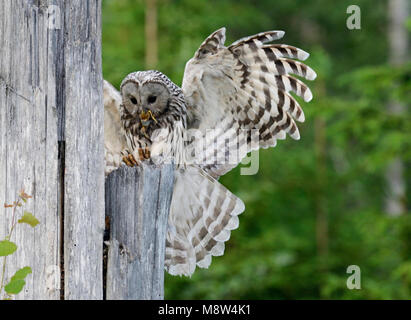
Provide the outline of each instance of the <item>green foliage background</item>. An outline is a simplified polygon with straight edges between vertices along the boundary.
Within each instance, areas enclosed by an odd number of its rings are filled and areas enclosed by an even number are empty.
[[[177,85],[181,84],[185,64],[206,36],[222,26],[227,26],[227,44],[246,35],[274,29],[287,31],[283,43],[294,45],[312,53],[307,62],[319,76],[310,86],[315,98],[308,104],[302,103],[307,120],[299,126],[302,138],[298,143],[290,139],[280,141],[275,149],[261,150],[259,173],[253,176],[241,176],[238,167],[220,180],[245,201],[246,210],[240,217],[240,227],[232,233],[224,256],[215,258],[209,270],[197,270],[191,278],[166,277],[166,299],[411,299],[411,219],[409,213],[395,219],[383,212],[386,189],[384,174],[387,164],[395,157],[401,157],[406,167],[407,195],[405,201],[410,198],[411,126],[409,105],[411,101],[411,62],[397,69],[388,65],[387,20],[387,0],[340,1],[311,0],[299,1],[241,0],[158,0],[158,34],[159,62],[157,69],[168,75]],[[145,69],[144,0],[103,0],[103,65],[104,77],[118,87],[122,79],[130,72]],[[362,13],[361,30],[347,30],[347,7],[352,4],[359,5]],[[360,265],[362,278],[362,290],[347,290],[347,266]],[[405,115],[397,116],[388,113],[386,107],[389,100],[401,101],[406,107]]]

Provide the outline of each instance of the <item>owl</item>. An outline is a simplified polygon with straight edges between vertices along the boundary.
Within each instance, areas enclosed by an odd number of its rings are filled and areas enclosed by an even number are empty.
[[[104,84],[106,175],[123,164],[133,166],[145,161],[161,162],[172,161],[176,165],[174,188],[171,203],[166,240],[165,267],[170,274],[191,276],[197,267],[209,268],[213,256],[224,255],[225,243],[230,237],[231,231],[239,226],[239,215],[245,210],[244,203],[218,181],[219,177],[231,170],[251,151],[276,146],[277,140],[285,139],[287,134],[294,139],[300,138],[296,122],[304,122],[304,113],[296,99],[290,93],[297,95],[307,102],[312,99],[312,92],[302,81],[290,75],[290,73],[309,80],[315,79],[316,73],[309,67],[298,61],[308,59],[309,53],[290,45],[270,43],[283,37],[284,31],[270,31],[243,38],[225,47],[225,28],[221,28],[208,36],[186,65],[181,89],[160,71],[140,71],[129,74],[121,83],[120,92],[107,82]]]

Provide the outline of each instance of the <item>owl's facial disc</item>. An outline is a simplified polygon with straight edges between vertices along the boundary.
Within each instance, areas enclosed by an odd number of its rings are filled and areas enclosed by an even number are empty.
[[[167,107],[170,94],[167,88],[162,84],[154,82],[149,82],[139,86],[139,84],[135,82],[127,82],[122,88],[122,92],[123,104],[129,113],[134,117],[140,117],[142,121],[142,115],[148,115],[149,111],[152,116],[152,120],[156,121],[155,118],[163,113]],[[147,116],[145,121],[149,120]]]

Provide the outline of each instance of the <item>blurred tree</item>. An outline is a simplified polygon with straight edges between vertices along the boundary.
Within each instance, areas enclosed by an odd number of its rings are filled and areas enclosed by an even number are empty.
[[[407,61],[408,49],[408,34],[406,28],[406,21],[409,15],[408,0],[389,0],[389,30],[388,34],[389,50],[389,62],[395,66],[401,66]],[[385,204],[387,213],[396,216],[405,213],[406,209],[404,166],[402,158],[396,157],[388,164],[386,171],[387,189],[386,203]],[[389,101],[388,106],[388,112],[401,116],[405,113],[405,106],[397,101]]]
[[[145,0],[146,9],[145,10],[145,45],[146,49],[145,54],[145,69],[153,69],[157,66],[158,58],[158,53],[157,22],[157,4],[156,0]]]

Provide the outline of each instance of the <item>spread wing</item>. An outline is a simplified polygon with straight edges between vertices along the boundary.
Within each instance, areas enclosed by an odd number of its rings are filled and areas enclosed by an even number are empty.
[[[195,138],[188,149],[189,159],[193,159],[197,164],[214,177],[218,177],[233,169],[251,151],[275,146],[278,139],[285,139],[287,133],[294,139],[299,139],[300,135],[295,121],[304,122],[304,114],[298,102],[290,93],[297,95],[307,102],[312,99],[312,92],[302,81],[292,76],[292,74],[311,80],[315,79],[316,73],[309,67],[297,60],[305,60],[310,55],[301,49],[282,44],[266,44],[283,37],[284,31],[268,31],[238,40],[225,48],[225,27],[210,35],[201,45],[191,60],[187,63],[184,75],[182,88],[188,105],[189,128]]]
[[[104,81],[103,93],[104,109],[104,131],[105,153],[105,163],[106,161],[105,172],[106,176],[121,165],[122,161],[122,156],[121,152],[126,149],[126,142],[124,133],[120,118],[119,107],[121,103],[121,95],[108,81]]]

